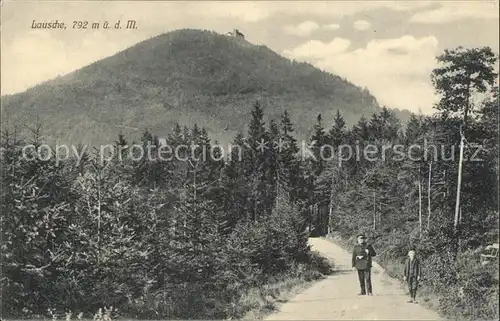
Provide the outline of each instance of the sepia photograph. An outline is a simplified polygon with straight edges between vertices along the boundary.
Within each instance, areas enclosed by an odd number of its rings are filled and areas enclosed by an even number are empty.
[[[385,1],[125,1],[1,0],[0,229],[0,320],[67,321],[164,320],[499,320],[499,97],[499,0]]]

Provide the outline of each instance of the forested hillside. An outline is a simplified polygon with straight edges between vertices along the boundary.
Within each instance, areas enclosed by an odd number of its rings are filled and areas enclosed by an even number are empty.
[[[380,109],[376,100],[369,92],[337,76],[319,70],[311,65],[288,60],[264,46],[254,45],[244,40],[218,34],[214,32],[188,29],[174,31],[146,40],[112,56],[99,61],[68,74],[38,85],[22,93],[2,97],[2,126],[34,127],[38,121],[42,122],[44,135],[50,142],[92,144],[96,145],[108,143],[121,132],[131,139],[137,140],[145,129],[164,137],[175,123],[196,123],[206,128],[212,138],[227,143],[238,133],[245,130],[245,120],[254,101],[259,100],[266,111],[266,118],[278,120],[284,110],[288,110],[292,121],[296,124],[296,136],[306,139],[315,119],[303,115],[321,113],[331,118],[337,109],[341,110],[348,124],[354,124],[361,115],[369,116]],[[404,122],[409,118],[409,112],[397,112]]]
[[[304,151],[289,112],[283,111],[278,121],[267,121],[260,102],[252,102],[245,117],[246,130],[233,138],[233,151],[216,149],[211,157],[203,157],[203,149],[210,151],[214,145],[205,127],[192,123],[174,124],[166,136],[166,145],[173,149],[194,144],[195,148],[181,148],[177,156],[165,155],[156,132],[144,132],[138,144],[151,150],[150,157],[139,157],[137,148],[131,149],[131,139],[123,134],[114,138],[114,158],[103,158],[97,150],[87,151],[79,162],[75,157],[56,163],[57,159],[34,154],[33,148],[23,149],[26,144],[42,145],[37,129],[29,137],[13,132],[2,132],[2,261],[2,309],[4,315],[23,316],[46,315],[48,308],[62,314],[69,310],[89,317],[104,305],[118,308],[116,315],[146,318],[234,318],[242,315],[244,293],[257,289],[284,274],[319,277],[318,265],[306,243],[310,233],[324,234],[327,229],[338,232],[346,239],[361,231],[367,233],[377,248],[380,262],[396,275],[408,250],[415,247],[424,267],[424,286],[440,299],[438,307],[447,317],[473,319],[498,319],[498,264],[480,265],[478,252],[486,245],[498,240],[498,81],[492,69],[498,59],[489,48],[459,49],[444,52],[438,59],[442,64],[431,76],[438,92],[444,93],[435,116],[414,116],[404,130],[393,112],[385,108],[369,117],[361,117],[354,126],[347,126],[342,110],[336,113],[333,125],[325,124],[324,117],[307,110],[307,122],[313,123],[307,143],[310,148]],[[478,91],[487,97],[474,105],[471,98]],[[464,160],[459,159],[462,140]],[[122,55],[136,61],[126,50]]]

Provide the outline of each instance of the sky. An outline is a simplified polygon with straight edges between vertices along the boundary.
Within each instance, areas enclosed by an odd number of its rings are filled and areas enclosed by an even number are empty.
[[[222,34],[238,28],[252,44],[264,45],[287,58],[308,62],[321,69],[343,77],[359,86],[368,88],[382,105],[428,114],[436,100],[429,73],[438,65],[434,58],[448,48],[489,46],[499,53],[499,0],[451,1],[277,1],[222,2],[200,1],[80,1],[30,1],[3,0],[1,15],[1,95],[21,92],[41,82],[70,72],[122,50],[148,38],[177,29],[187,28],[213,30]],[[89,26],[94,22],[115,24],[119,19],[121,23],[135,19],[138,29],[93,29]],[[57,20],[65,23],[67,29],[32,29],[33,22],[53,22]],[[74,21],[89,21],[88,29],[73,29]]]

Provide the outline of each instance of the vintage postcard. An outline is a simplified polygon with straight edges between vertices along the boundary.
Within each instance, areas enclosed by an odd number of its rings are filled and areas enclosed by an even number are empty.
[[[1,1],[1,121],[0,125],[1,319],[70,320],[90,319],[209,320],[260,319],[273,320],[498,320],[499,176],[499,1],[462,1]]]

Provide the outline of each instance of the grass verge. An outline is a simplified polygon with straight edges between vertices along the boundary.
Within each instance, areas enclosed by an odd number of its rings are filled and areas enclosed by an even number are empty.
[[[333,273],[333,263],[316,252],[312,252],[311,263],[298,265],[297,268],[290,272],[270,280],[270,282],[257,288],[252,289],[242,296],[236,305],[244,311],[243,316],[240,320],[260,320],[270,314],[279,310],[279,306],[285,303],[296,295],[312,285],[313,282],[324,278]]]

